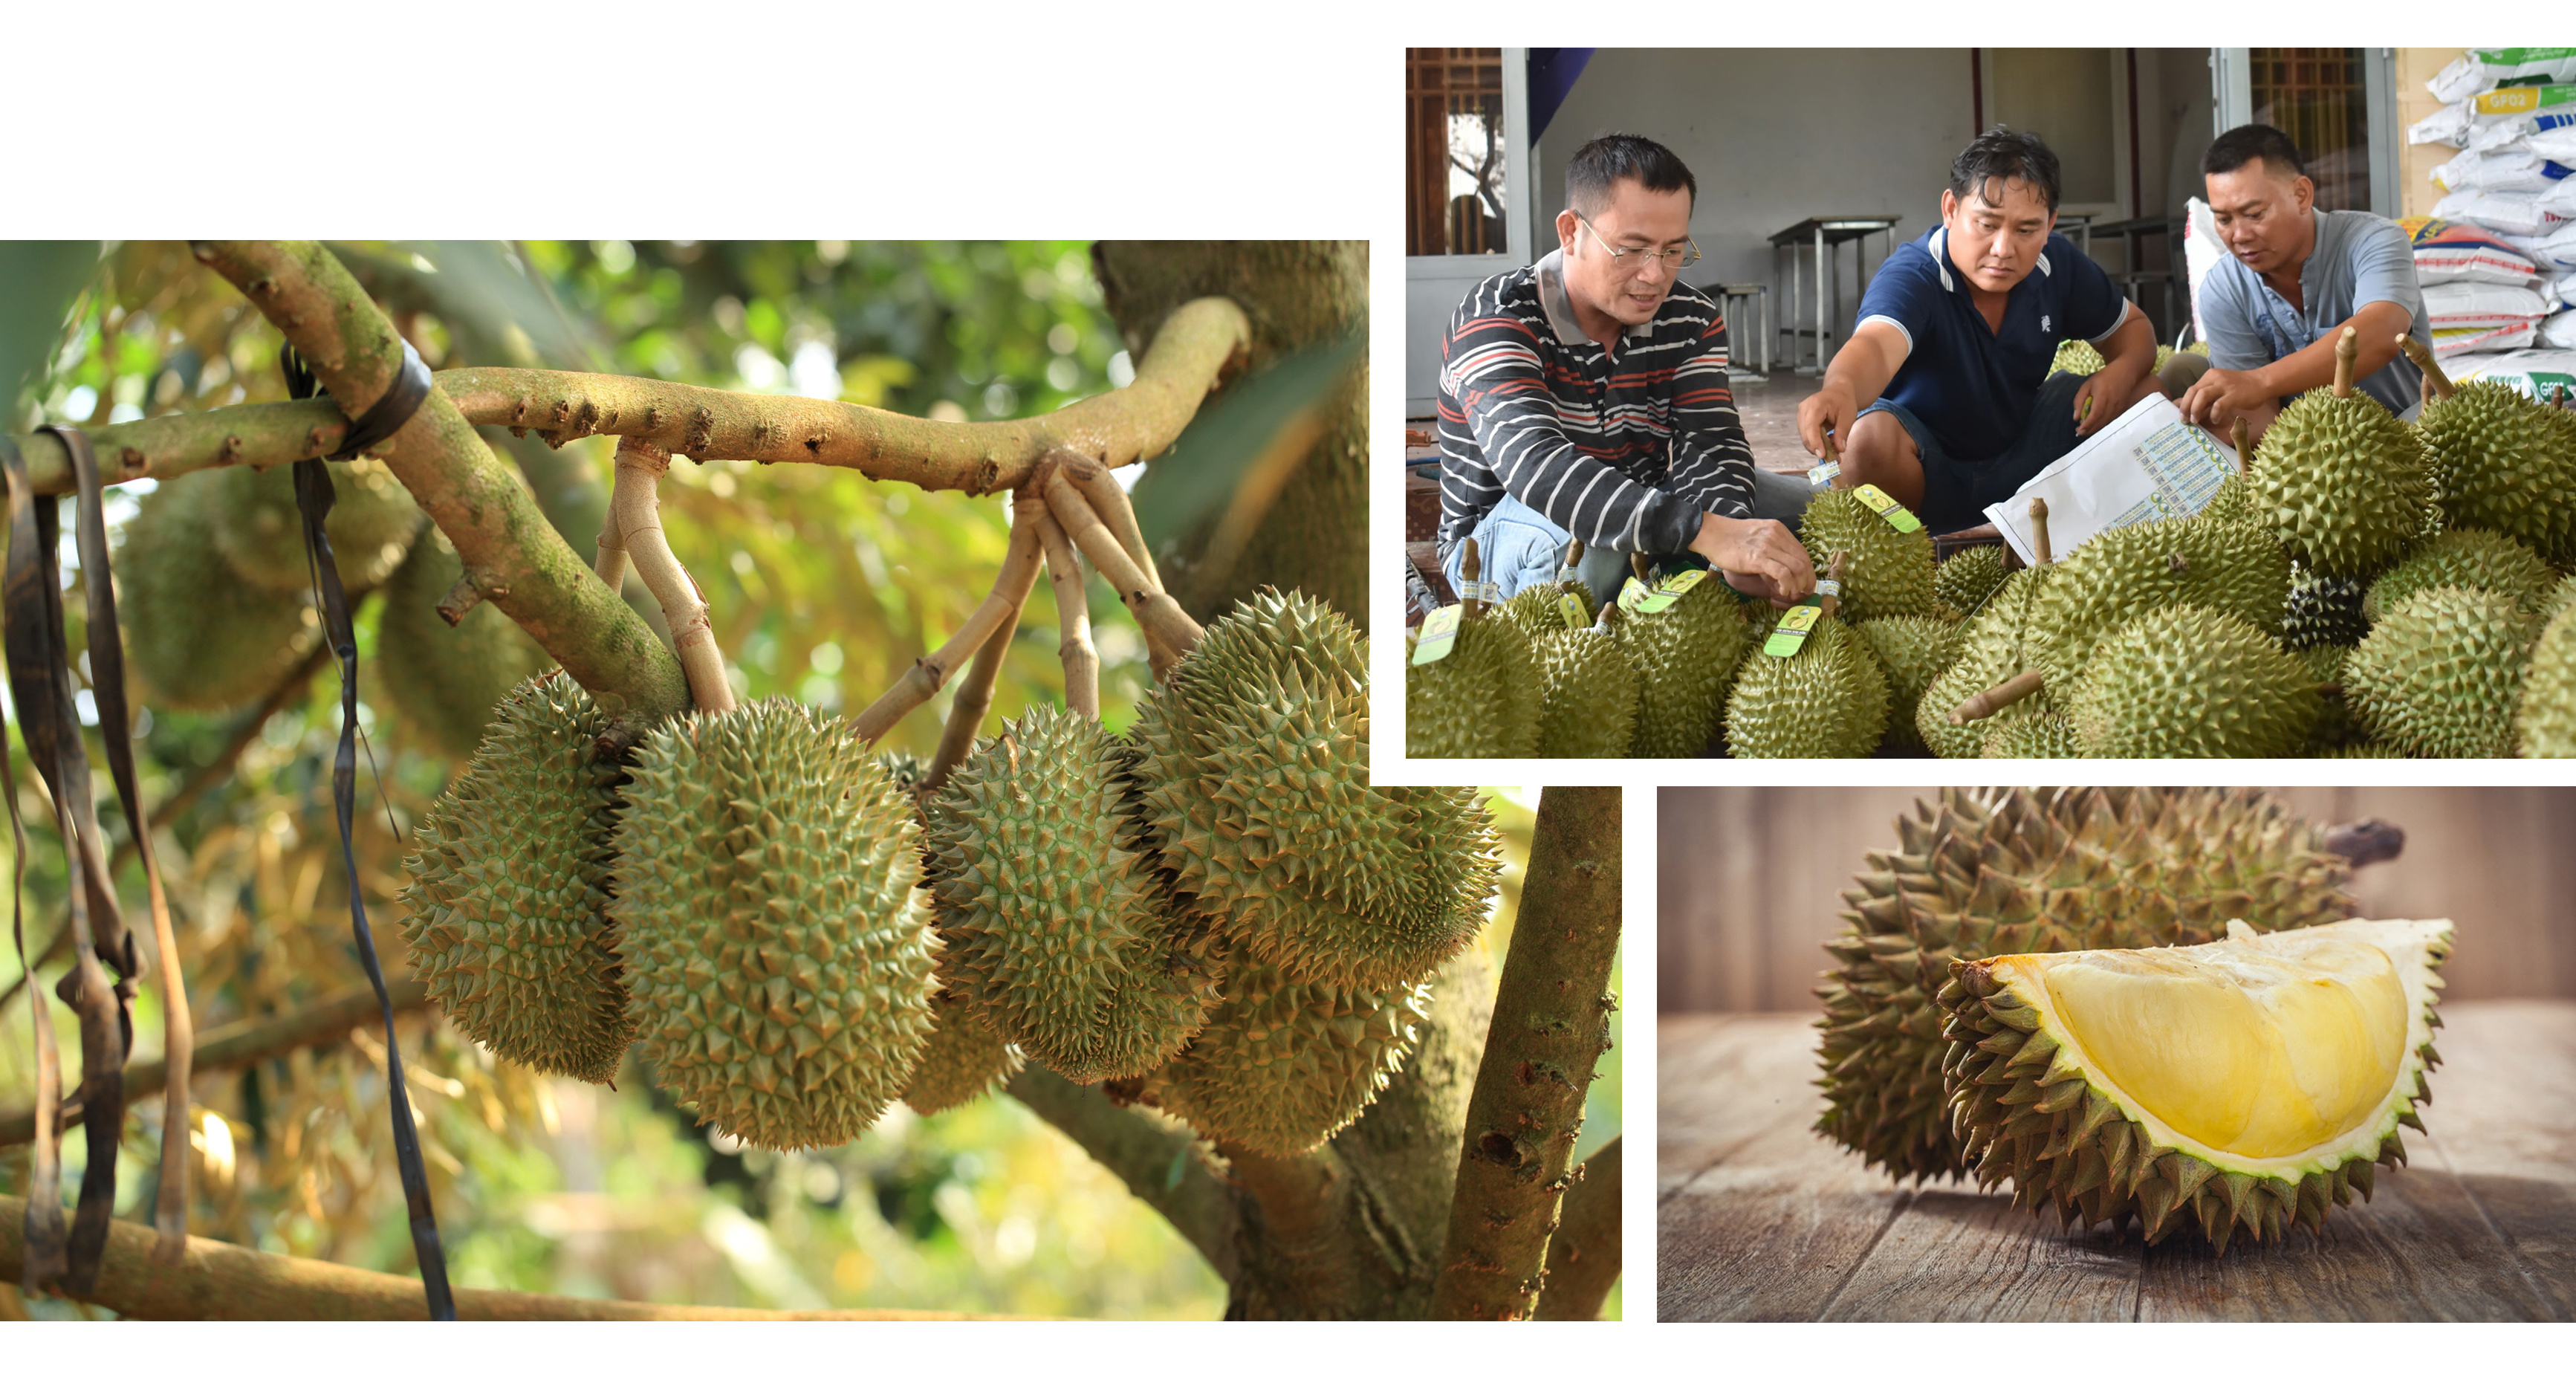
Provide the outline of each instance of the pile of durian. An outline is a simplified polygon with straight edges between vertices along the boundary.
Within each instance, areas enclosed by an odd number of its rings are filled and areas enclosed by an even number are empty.
[[[2576,414],[2483,380],[2454,389],[2427,357],[2419,360],[2436,395],[2411,426],[2350,386],[2350,338],[2337,387],[2296,399],[2198,515],[2101,532],[2061,561],[2011,569],[2000,547],[1970,547],[1936,564],[1927,532],[1902,532],[1846,489],[1819,494],[1799,533],[1820,571],[1843,559],[1839,596],[1789,658],[1760,651],[1782,616],[1704,578],[1659,613],[1591,608],[1585,585],[1570,578],[1519,593],[1487,614],[1470,602],[1454,653],[1408,672],[1408,754],[1415,756],[1855,756],[1925,752],[1944,757],[2439,757],[2576,755]]]
[[[1427,978],[1480,932],[1499,881],[1497,835],[1472,789],[1368,787],[1366,643],[1343,617],[1300,595],[1264,591],[1219,620],[1155,690],[1125,738],[1048,704],[1031,708],[924,794],[918,764],[873,758],[841,722],[782,699],[662,723],[620,761],[601,758],[604,716],[567,676],[543,675],[514,689],[470,764],[420,826],[404,925],[414,968],[455,1025],[499,1055],[554,1073],[604,1082],[632,1044],[652,1079],[705,1121],[749,1144],[780,1150],[842,1143],[863,1132],[898,1098],[928,1116],[982,1096],[1030,1062],[1161,1108],[1228,1150],[1291,1156],[1320,1144],[1367,1108],[1416,1046],[1431,1001]]]
[[[2236,789],[1950,790],[1899,820],[1900,847],[1868,855],[1821,987],[1825,1112],[1815,1129],[1901,1180],[1936,1181],[1973,1174],[1982,1188],[2010,1184],[2016,1205],[2088,1225],[2137,1226],[2150,1245],[2181,1233],[2223,1250],[2237,1236],[2277,1242],[2295,1225],[2320,1233],[2331,1210],[2372,1194],[2378,1169],[2405,1163],[2400,1126],[2423,1130],[2443,961],[2452,945],[2452,922],[2352,919],[2348,864],[2315,827],[2259,793]]]

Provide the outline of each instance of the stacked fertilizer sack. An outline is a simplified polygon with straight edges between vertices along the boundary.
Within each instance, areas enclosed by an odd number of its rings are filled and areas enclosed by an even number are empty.
[[[2576,238],[2576,116],[2576,48],[2471,49],[2426,85],[2445,106],[2407,131],[2411,143],[2448,145],[2458,152],[2431,173],[2444,194],[2429,217],[2401,221],[2411,233],[2437,354],[2463,377],[2492,377],[2531,388],[2533,376],[2576,375]]]

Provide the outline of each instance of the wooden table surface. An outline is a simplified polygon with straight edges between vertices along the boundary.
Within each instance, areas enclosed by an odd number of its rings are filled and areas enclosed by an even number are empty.
[[[2379,1173],[2372,1201],[2333,1212],[2322,1237],[2294,1230],[2285,1242],[2237,1243],[2222,1259],[2196,1239],[2143,1248],[2133,1227],[2125,1240],[2011,1208],[2008,1193],[1978,1193],[1970,1180],[1906,1187],[1811,1130],[1822,1108],[1812,1015],[1674,1015],[1659,1022],[1657,1316],[1661,1321],[1862,1320],[2576,1320],[2576,1001],[2495,1001],[2445,1004],[2424,1135],[2402,1131],[2409,1164]]]

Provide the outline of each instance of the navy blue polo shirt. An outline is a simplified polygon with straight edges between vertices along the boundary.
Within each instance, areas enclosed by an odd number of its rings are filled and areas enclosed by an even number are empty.
[[[1880,266],[1863,296],[1857,324],[1883,319],[1896,327],[1909,341],[1909,353],[1881,396],[1903,407],[1933,432],[1950,458],[1979,462],[2006,452],[2028,425],[2039,389],[2060,343],[2072,338],[2099,344],[2121,324],[2127,301],[2103,270],[2061,235],[2051,232],[2033,273],[2011,290],[2001,329],[1991,331],[1973,301],[1970,284],[1946,256],[1946,227],[1936,226],[1921,239],[1901,246]]]

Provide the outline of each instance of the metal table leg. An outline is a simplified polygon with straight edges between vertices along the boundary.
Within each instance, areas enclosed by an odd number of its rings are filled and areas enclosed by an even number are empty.
[[[1822,374],[1826,366],[1824,354],[1825,328],[1824,288],[1823,283],[1825,244],[1825,232],[1820,224],[1815,233],[1816,276],[1816,311],[1815,362],[1816,373]]]

